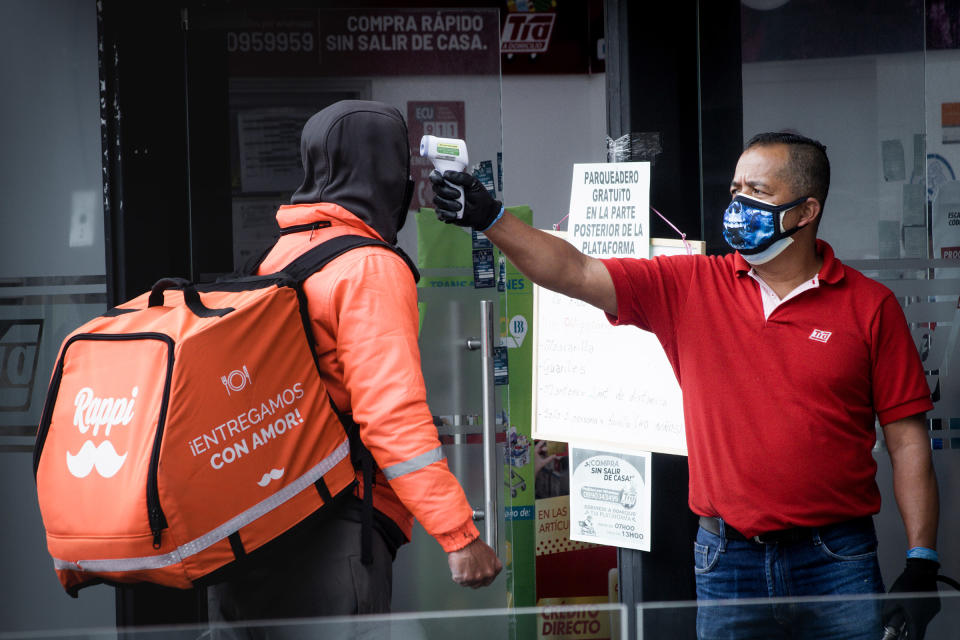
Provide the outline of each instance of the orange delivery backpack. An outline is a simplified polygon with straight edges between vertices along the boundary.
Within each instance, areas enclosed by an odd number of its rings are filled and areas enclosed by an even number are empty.
[[[280,272],[263,276],[235,276],[202,285],[172,278],[159,280],[151,290],[84,324],[63,341],[50,383],[34,448],[34,474],[48,548],[61,583],[72,596],[89,584],[147,582],[184,589],[271,541],[355,486],[357,466],[373,475],[355,454],[359,444],[350,417],[338,415],[321,379],[302,285],[307,277],[344,252],[358,246],[377,245],[397,249],[381,241],[359,236],[338,236],[310,250]]]

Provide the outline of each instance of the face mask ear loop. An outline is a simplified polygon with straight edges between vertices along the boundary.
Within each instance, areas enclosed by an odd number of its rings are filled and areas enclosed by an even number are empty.
[[[799,226],[792,228],[788,234],[783,225],[783,219],[786,213],[806,202],[806,200],[811,196],[805,196],[791,203],[788,203],[786,208],[779,212],[779,216],[778,223],[779,229],[778,233],[783,237],[787,237],[800,229]]]

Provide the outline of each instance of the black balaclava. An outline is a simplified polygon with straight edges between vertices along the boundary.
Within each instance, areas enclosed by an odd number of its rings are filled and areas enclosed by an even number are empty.
[[[390,105],[371,101],[347,100],[335,103],[312,116],[304,126],[301,138],[301,153],[305,176],[303,183],[291,198],[291,204],[334,203],[348,210],[378,232],[387,243],[397,244],[397,233],[404,223],[412,194],[412,186],[409,182],[410,160],[406,125],[399,111]]]

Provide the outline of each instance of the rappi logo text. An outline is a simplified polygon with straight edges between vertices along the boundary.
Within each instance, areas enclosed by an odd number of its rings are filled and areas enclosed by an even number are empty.
[[[118,472],[125,462],[128,453],[118,454],[110,440],[111,432],[114,427],[129,425],[133,418],[138,390],[135,385],[127,397],[99,397],[91,387],[84,387],[75,395],[73,424],[81,434],[89,435],[76,454],[66,453],[66,461],[69,472],[74,476],[80,478],[86,477],[94,468],[103,478],[111,478]],[[104,440],[98,445],[92,439],[99,436],[102,427]]]

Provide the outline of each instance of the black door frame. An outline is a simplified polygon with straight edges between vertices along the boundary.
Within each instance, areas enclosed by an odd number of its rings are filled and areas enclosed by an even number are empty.
[[[607,56],[606,63],[608,134],[612,139],[632,135],[647,144],[630,146],[629,160],[652,161],[650,202],[690,238],[705,240],[708,253],[729,253],[720,231],[704,225],[728,204],[730,177],[742,147],[742,80],[739,2],[640,3],[623,0],[605,0]],[[692,545],[699,524],[687,505],[688,471],[686,457],[654,453],[652,463],[651,552],[618,549],[620,601],[628,606],[628,637],[637,637],[636,604],[655,601],[691,601],[696,599]],[[653,637],[695,638],[693,616],[664,616],[657,620],[645,620],[643,631]],[[651,237],[675,237],[676,233],[657,217],[651,216]]]

